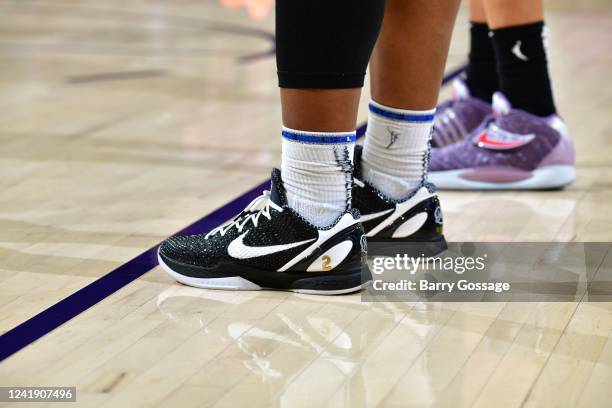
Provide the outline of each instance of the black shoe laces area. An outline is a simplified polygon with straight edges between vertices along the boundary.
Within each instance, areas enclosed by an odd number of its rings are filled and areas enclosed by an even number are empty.
[[[244,210],[228,224],[222,225],[212,230],[205,235],[205,240],[216,234],[223,236],[233,227],[237,228],[238,232],[241,232],[246,224],[251,221],[254,226],[257,227],[259,218],[263,216],[269,220],[271,219],[270,210],[273,209],[279,212],[283,212],[283,208],[274,203],[270,198],[270,191],[265,190],[262,195],[256,198],[246,206]]]

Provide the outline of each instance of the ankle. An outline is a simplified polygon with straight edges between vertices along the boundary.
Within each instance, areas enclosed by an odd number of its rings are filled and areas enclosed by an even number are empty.
[[[413,189],[424,182],[426,171],[426,161],[428,154],[435,109],[431,109],[419,111],[398,109],[384,106],[373,101],[371,104],[362,162],[364,180],[373,186],[390,199],[400,200],[408,196]]]
[[[312,224],[318,227],[327,227],[344,212],[350,207],[352,179],[354,145],[356,137],[354,132],[312,132],[283,128],[281,176],[285,189],[288,206]]]

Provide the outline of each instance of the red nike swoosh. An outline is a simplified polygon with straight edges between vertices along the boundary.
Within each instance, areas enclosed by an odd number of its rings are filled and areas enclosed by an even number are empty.
[[[475,141],[479,147],[495,149],[499,150],[503,150],[515,148],[527,144],[531,140],[504,141],[500,141],[492,140],[488,138],[488,131],[484,131],[476,137]]]

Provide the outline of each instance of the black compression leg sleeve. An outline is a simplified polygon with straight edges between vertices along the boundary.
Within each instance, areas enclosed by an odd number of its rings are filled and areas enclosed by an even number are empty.
[[[358,88],[363,86],[366,68],[383,20],[385,0],[276,0],[276,56],[279,82],[280,88]]]

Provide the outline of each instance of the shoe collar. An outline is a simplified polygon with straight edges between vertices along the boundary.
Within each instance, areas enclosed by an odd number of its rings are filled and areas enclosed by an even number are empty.
[[[493,101],[492,105],[493,111],[493,116],[496,118],[504,116],[508,114],[512,111],[517,111],[522,113],[545,121],[549,126],[557,131],[561,134],[564,135],[568,133],[566,124],[565,123],[560,116],[555,113],[548,116],[542,117],[538,116],[526,111],[517,108],[513,108],[512,104],[504,94],[500,92],[495,92],[493,96]]]
[[[280,207],[287,207],[287,203],[286,194],[282,180],[280,170],[277,168],[273,168],[271,175],[271,179],[270,200]]]
[[[500,92],[495,92],[492,98],[492,102],[493,116],[498,117],[503,116],[507,114],[512,110],[512,106],[510,102],[504,94]]]
[[[353,174],[354,178],[356,178],[360,180],[362,180],[362,162],[363,146],[359,145],[356,144],[354,148],[353,170]]]
[[[281,176],[281,171],[277,168],[273,168],[271,176],[271,186],[269,199],[277,205],[282,207],[284,211],[286,211],[292,214],[309,226],[318,230],[328,230],[334,228],[348,213],[355,219],[359,219],[360,215],[359,210],[355,208],[350,208],[338,216],[338,218],[332,222],[329,226],[321,228],[314,225],[294,210],[288,206],[286,195],[286,191],[285,191]]]
[[[462,78],[458,77],[452,81],[451,98],[454,101],[469,99],[471,96],[468,86]]]

